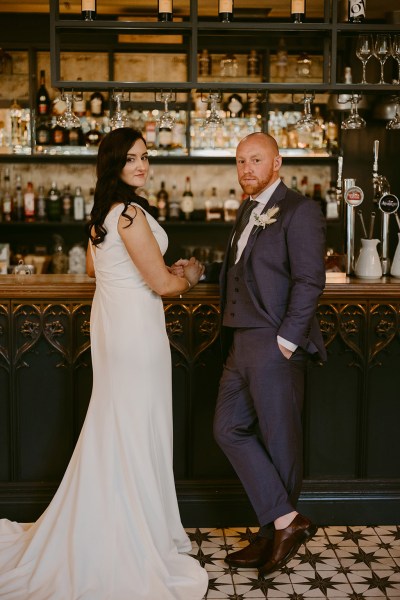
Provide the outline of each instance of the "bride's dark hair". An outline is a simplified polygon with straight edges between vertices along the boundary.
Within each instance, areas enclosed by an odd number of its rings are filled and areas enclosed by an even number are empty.
[[[149,211],[149,205],[146,199],[137,195],[135,189],[121,180],[120,175],[126,163],[128,152],[136,141],[140,139],[146,144],[145,140],[140,132],[128,127],[116,129],[107,134],[101,141],[98,152],[96,169],[97,179],[94,196],[94,202],[87,228],[90,239],[95,246],[99,245],[104,239],[107,233],[104,222],[111,206],[117,202],[121,202],[125,205],[122,214],[128,221],[128,227],[134,219],[125,212],[131,202],[135,202],[143,208]]]

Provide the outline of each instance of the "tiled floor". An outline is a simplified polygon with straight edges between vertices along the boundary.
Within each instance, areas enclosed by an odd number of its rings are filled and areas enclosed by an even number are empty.
[[[193,554],[208,571],[209,581],[207,600],[217,599],[236,600],[272,598],[276,599],[307,600],[330,598],[341,600],[400,599],[400,525],[367,527],[359,526],[338,526],[320,527],[315,537],[300,548],[294,558],[280,571],[272,574],[265,578],[259,578],[257,569],[232,569],[223,561],[227,553],[244,547],[258,528],[208,529],[186,529],[193,543]]]

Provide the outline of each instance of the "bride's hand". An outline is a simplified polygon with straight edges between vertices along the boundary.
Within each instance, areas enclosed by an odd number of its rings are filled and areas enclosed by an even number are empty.
[[[191,257],[187,262],[187,264],[184,268],[184,276],[189,282],[193,286],[197,284],[200,278],[204,273],[205,268],[195,257]]]
[[[184,267],[189,263],[188,259],[180,259],[174,263],[171,267],[168,268],[170,272],[174,275],[181,277],[184,277]]]

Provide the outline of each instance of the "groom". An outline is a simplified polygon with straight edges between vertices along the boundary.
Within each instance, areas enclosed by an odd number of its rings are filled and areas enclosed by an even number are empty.
[[[325,221],[317,203],[287,188],[280,179],[279,172],[282,161],[275,138],[263,133],[253,133],[244,138],[237,147],[236,158],[239,183],[249,197],[240,208],[221,272],[222,342],[225,362],[219,390],[214,423],[214,436],[235,469],[255,510],[260,526],[257,537],[245,548],[226,557],[226,563],[236,567],[258,567],[261,575],[275,571],[287,563],[302,543],[314,535],[318,528],[310,520],[297,512],[296,507],[302,484],[302,424],[301,417],[304,392],[304,376],[307,360],[311,355],[326,360],[324,344],[315,314],[318,301],[325,284]]]

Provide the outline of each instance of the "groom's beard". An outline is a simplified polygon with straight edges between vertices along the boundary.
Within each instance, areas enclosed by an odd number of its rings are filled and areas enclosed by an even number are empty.
[[[261,176],[257,176],[253,174],[245,174],[240,177],[239,182],[244,192],[248,195],[253,197],[257,196],[270,185],[273,181],[273,176],[274,170],[271,164],[270,170]]]

